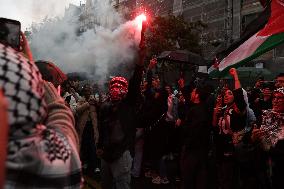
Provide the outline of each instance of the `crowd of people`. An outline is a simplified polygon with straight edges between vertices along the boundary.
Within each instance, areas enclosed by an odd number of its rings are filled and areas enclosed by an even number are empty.
[[[145,49],[142,41],[138,50],[139,57],[132,76],[129,81],[123,77],[113,77],[109,82],[108,91],[104,93],[88,83],[81,88],[77,79],[67,79],[61,85],[61,90],[57,90],[53,83],[43,80],[41,74],[32,59],[31,53],[25,54],[16,51],[6,45],[0,44],[0,86],[7,104],[7,110],[9,137],[7,144],[6,173],[4,188],[80,188],[85,184],[81,174],[100,174],[102,189],[131,189],[131,178],[147,177],[154,184],[168,184],[174,180],[169,176],[168,161],[176,162],[175,182],[181,182],[181,189],[208,188],[233,189],[278,189],[283,188],[284,152],[284,73],[278,75],[273,83],[260,78],[253,87],[246,91],[242,86],[236,69],[231,68],[229,72],[234,82],[234,86],[224,85],[214,91],[206,82],[187,85],[184,78],[180,78],[175,87],[169,84],[161,83],[159,77],[152,72],[158,61],[152,59],[147,67],[144,66]]]

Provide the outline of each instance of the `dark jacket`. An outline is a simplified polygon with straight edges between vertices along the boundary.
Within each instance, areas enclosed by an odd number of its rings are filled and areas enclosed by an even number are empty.
[[[140,93],[140,85],[142,77],[143,67],[136,65],[133,77],[130,80],[128,89],[128,93],[125,99],[117,103],[113,103],[109,101],[105,103],[101,106],[101,110],[99,116],[99,122],[100,138],[98,148],[103,149],[104,153],[102,158],[108,162],[112,162],[121,157],[121,156],[126,150],[130,150],[134,142],[136,125],[136,109],[135,111],[137,99]]]
[[[202,150],[207,151],[209,146],[210,123],[210,116],[206,103],[200,103],[198,104],[193,104],[187,109],[186,109],[183,127],[183,143],[188,150]]]

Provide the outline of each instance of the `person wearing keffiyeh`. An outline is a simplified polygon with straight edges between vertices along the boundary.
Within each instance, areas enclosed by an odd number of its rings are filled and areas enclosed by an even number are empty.
[[[74,119],[71,111],[65,106],[64,101],[58,94],[54,86],[50,83],[43,81],[40,73],[36,66],[32,61],[28,61],[21,53],[17,52],[11,48],[0,44],[0,87],[8,104],[7,112],[8,116],[9,134],[8,138],[6,166],[6,178],[4,188],[6,189],[59,188],[68,189],[79,188],[81,183],[81,165],[78,153],[78,138],[74,126]]]
[[[283,188],[284,152],[284,86],[275,90],[273,94],[272,103],[272,109],[263,111],[262,116],[262,123],[260,127],[253,130],[252,139],[262,147],[263,151],[267,152],[267,153],[272,161],[272,181],[273,189]]]

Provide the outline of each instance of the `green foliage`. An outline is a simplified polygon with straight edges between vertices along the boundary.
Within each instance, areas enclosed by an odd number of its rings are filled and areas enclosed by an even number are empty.
[[[169,16],[163,17],[159,16],[154,18],[150,25],[146,34],[146,43],[148,52],[147,53],[147,57],[150,57],[154,55],[158,55],[162,52],[171,50],[184,49],[200,54],[201,52],[201,48],[199,44],[199,39],[200,41],[199,35],[204,27],[207,26],[200,21],[192,23],[186,22],[182,16],[167,15]]]

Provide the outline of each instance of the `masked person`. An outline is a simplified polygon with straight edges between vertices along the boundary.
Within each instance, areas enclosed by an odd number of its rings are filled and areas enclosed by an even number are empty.
[[[130,188],[131,174],[132,158],[130,152],[131,149],[134,144],[136,125],[135,110],[137,98],[140,94],[140,85],[142,78],[143,71],[144,53],[145,53],[143,45],[140,44],[140,50],[139,52],[140,56],[133,75],[129,82],[123,77],[116,77],[112,78],[109,84],[109,100],[102,104],[99,116],[99,126],[100,136],[97,153],[102,159],[101,165],[102,179],[102,189],[126,189]]]
[[[40,73],[33,61],[29,61],[19,53],[15,51],[11,48],[0,44],[0,83],[4,96],[7,100],[8,106],[7,112],[8,114],[9,136],[7,147],[6,170],[6,179],[4,187],[8,189],[19,188],[79,188],[81,180],[81,165],[78,153],[78,138],[74,126],[74,119],[71,111],[65,105],[64,100],[60,97],[52,84],[43,81]]]

